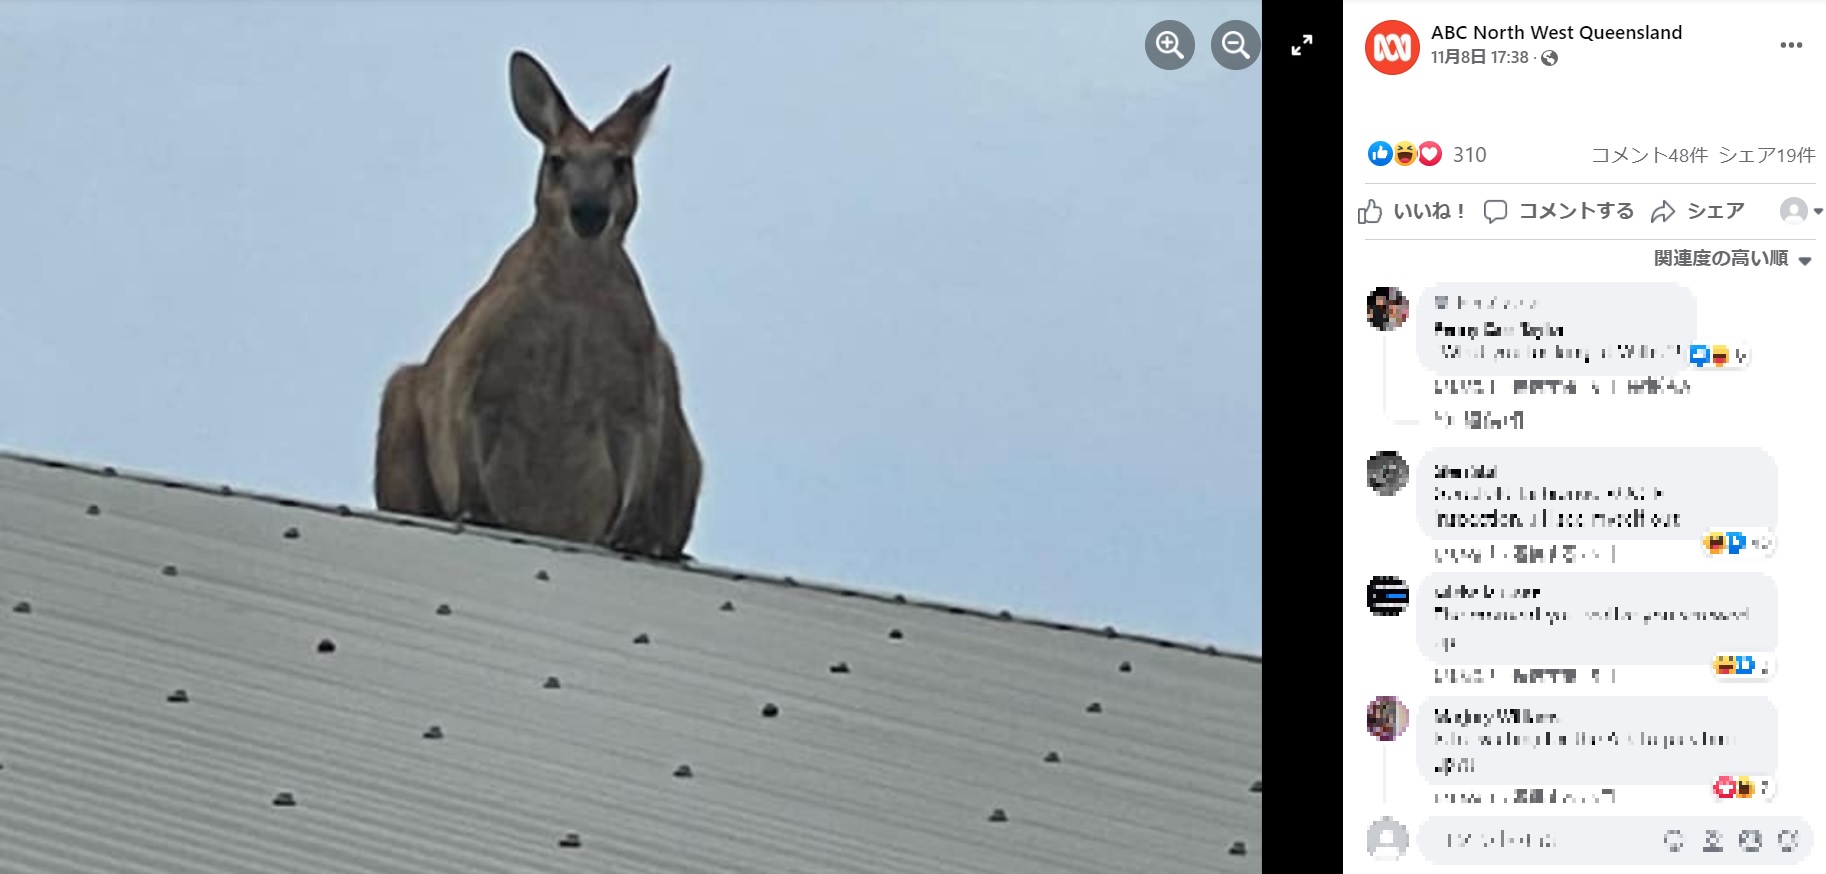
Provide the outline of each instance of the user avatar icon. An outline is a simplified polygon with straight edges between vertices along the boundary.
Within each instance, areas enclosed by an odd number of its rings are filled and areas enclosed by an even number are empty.
[[[1367,837],[1368,851],[1371,856],[1380,861],[1394,861],[1400,859],[1408,849],[1409,841],[1407,829],[1390,817],[1384,816],[1369,826]]]
[[[1375,576],[1368,586],[1368,608],[1374,616],[1398,616],[1405,610],[1409,602],[1409,588],[1406,583],[1394,576]]]
[[[1376,329],[1382,331],[1392,331],[1404,324],[1410,314],[1410,303],[1397,287],[1378,287],[1368,296],[1367,307],[1368,321]]]
[[[1781,214],[1784,221],[1789,224],[1794,225],[1800,224],[1806,220],[1808,208],[1804,200],[1798,197],[1791,197],[1784,201],[1781,207]]]
[[[1407,463],[1394,451],[1381,451],[1369,458],[1367,467],[1369,487],[1382,496],[1393,496],[1406,485],[1409,473]]]
[[[1405,732],[1409,724],[1408,708],[1393,696],[1378,696],[1367,707],[1367,723],[1369,733],[1381,741],[1390,742],[1395,740]]]

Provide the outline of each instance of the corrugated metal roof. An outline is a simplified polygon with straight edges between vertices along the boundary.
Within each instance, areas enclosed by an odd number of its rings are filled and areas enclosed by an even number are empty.
[[[641,871],[646,872],[1247,872],[1261,869],[1261,665],[1257,658],[726,570],[647,564],[585,547],[141,477],[4,453],[0,458],[0,870],[199,872]]]

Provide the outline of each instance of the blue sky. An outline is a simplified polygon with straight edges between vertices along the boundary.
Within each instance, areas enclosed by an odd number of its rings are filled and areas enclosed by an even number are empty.
[[[396,365],[419,359],[530,218],[538,144],[518,126],[508,102],[507,55],[521,47],[541,58],[580,115],[594,122],[668,63],[674,68],[637,166],[643,198],[627,244],[679,363],[686,407],[707,463],[693,552],[704,560],[1260,652],[1260,66],[1232,73],[1210,58],[1209,33],[1230,17],[1259,22],[1259,3],[422,3],[7,3],[0,6],[0,192],[0,446],[368,507],[380,387]],[[1172,17],[1198,35],[1197,56],[1182,70],[1160,71],[1143,56],[1147,29]]]

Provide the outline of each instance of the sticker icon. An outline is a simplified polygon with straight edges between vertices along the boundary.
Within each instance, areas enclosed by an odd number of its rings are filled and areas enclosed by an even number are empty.
[[[1366,57],[1373,68],[1386,75],[1398,75],[1407,71],[1414,65],[1420,55],[1419,38],[1411,26],[1399,20],[1386,20],[1374,26],[1367,36],[1365,46]]]
[[[1444,154],[1437,142],[1427,141],[1420,144],[1418,151],[1418,159],[1423,166],[1433,166],[1439,163]]]
[[[1386,166],[1393,158],[1393,149],[1386,141],[1376,141],[1369,146],[1368,157],[1371,163],[1376,166]]]

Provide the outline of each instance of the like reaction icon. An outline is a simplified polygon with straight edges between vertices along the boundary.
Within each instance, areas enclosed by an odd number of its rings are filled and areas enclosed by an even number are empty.
[[[1365,208],[1360,208],[1357,212],[1358,224],[1379,223],[1382,211],[1373,199],[1370,199]]]
[[[1376,141],[1370,145],[1368,152],[1369,159],[1372,164],[1379,167],[1388,165],[1393,158],[1393,151],[1390,145],[1384,141]]]

